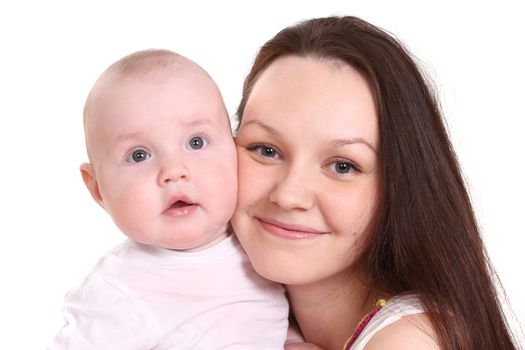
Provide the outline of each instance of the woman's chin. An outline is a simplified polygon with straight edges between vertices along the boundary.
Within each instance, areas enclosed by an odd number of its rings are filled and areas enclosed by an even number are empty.
[[[275,254],[271,255],[263,253],[263,256],[255,257],[253,253],[250,258],[253,266],[256,272],[263,277],[269,280],[286,285],[298,285],[307,284],[312,278],[306,269],[292,261],[287,261],[281,257]]]

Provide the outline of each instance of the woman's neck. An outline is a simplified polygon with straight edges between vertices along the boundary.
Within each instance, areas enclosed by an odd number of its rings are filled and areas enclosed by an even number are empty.
[[[341,350],[363,317],[372,309],[374,301],[371,297],[368,289],[347,271],[346,276],[335,276],[315,283],[304,285],[290,285],[286,287],[292,307],[292,311],[306,340],[319,346],[326,350]]]

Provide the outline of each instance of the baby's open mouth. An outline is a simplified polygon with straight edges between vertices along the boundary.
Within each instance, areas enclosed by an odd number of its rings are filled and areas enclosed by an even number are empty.
[[[181,200],[177,200],[177,201],[173,203],[170,207],[170,209],[176,209],[183,208],[189,206],[195,205],[195,203],[191,203]]]
[[[199,206],[197,203],[193,202],[189,201],[191,200],[177,199],[179,200],[176,200],[166,209],[164,213],[169,215],[172,216],[179,217],[183,217],[191,214],[197,210]]]

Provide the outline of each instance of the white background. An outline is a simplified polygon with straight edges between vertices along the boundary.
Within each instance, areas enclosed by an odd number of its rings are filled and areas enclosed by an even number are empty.
[[[210,72],[222,90],[228,110],[233,114],[239,100],[242,81],[259,46],[284,27],[302,19],[335,14],[357,15],[394,33],[417,55],[436,82],[452,138],[470,188],[488,251],[503,283],[514,312],[512,324],[525,323],[524,242],[525,194],[523,156],[525,150],[524,95],[525,70],[523,10],[518,10],[517,2],[401,1],[297,1],[169,1],[35,1],[0,2],[0,149],[2,160],[0,167],[0,341],[4,349],[43,349],[63,323],[60,309],[65,291],[80,282],[102,253],[123,239],[108,217],[91,199],[81,180],[78,168],[86,159],[81,116],[84,101],[93,82],[110,63],[135,50],[150,48],[169,48],[192,58]]]

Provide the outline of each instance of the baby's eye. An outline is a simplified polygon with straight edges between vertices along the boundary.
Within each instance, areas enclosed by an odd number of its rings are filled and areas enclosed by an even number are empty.
[[[135,150],[128,156],[127,161],[133,163],[138,163],[148,159],[151,157],[151,154],[145,150],[141,149],[136,149],[138,150]]]
[[[196,150],[201,149],[207,145],[207,141],[202,137],[198,136],[195,136],[190,139],[188,143],[188,147],[191,149],[195,149]]]
[[[247,150],[254,152],[263,157],[268,158],[278,158],[279,154],[277,150],[272,146],[268,145],[252,145],[254,146],[247,147]]]

